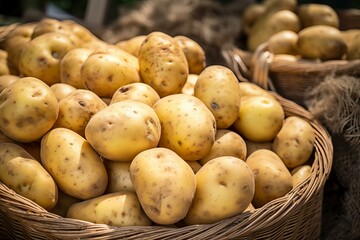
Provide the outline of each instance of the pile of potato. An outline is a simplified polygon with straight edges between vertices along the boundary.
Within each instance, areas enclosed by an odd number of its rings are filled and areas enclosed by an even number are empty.
[[[2,50],[7,56],[6,66],[9,72],[0,76],[0,181],[19,194],[35,202],[47,210],[62,216],[115,226],[193,224],[213,223],[232,216],[261,207],[274,199],[284,196],[310,175],[315,136],[311,125],[302,118],[294,116],[286,117],[282,106],[273,95],[254,84],[246,82],[239,82],[231,70],[221,65],[205,66],[205,51],[194,41],[184,36],[173,37],[161,32],[154,32],[112,45],[102,41],[85,28],[73,22],[45,19],[36,23],[19,25],[7,36]]]
[[[290,55],[288,59],[295,60],[299,58],[309,59],[330,60],[342,59],[351,60],[360,58],[360,29],[339,30],[339,17],[336,11],[330,6],[325,4],[311,3],[298,4],[297,0],[265,0],[259,3],[254,3],[248,6],[244,11],[242,28],[243,32],[246,37],[246,47],[253,52],[262,44],[266,42],[268,50],[277,56]]]

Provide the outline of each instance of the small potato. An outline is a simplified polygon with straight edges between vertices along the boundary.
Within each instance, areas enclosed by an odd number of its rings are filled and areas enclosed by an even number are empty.
[[[59,104],[54,94],[48,85],[39,79],[31,77],[24,77],[11,84],[0,93],[0,130],[9,137],[19,142],[32,142],[41,138],[54,124],[58,116]]]
[[[226,129],[218,129],[216,133],[215,140],[215,141],[213,145],[208,154],[203,158],[199,160],[200,164],[203,165],[207,162],[214,158],[222,156],[231,156],[239,158],[243,160],[245,160],[247,153],[246,144],[243,138],[237,133],[233,131]]]
[[[58,196],[58,189],[54,180],[50,175],[43,167],[43,166],[21,147],[12,143],[0,143],[0,181],[4,183],[8,187],[12,189],[17,193],[35,202],[47,210],[52,209],[57,204]]]
[[[284,111],[281,105],[276,99],[264,96],[253,96],[248,98],[247,98],[241,102],[241,106],[239,112],[238,118],[233,125],[238,133],[249,140],[255,142],[265,142],[272,141],[280,130],[282,126],[285,115]]]
[[[131,161],[127,162],[119,162],[107,160],[104,160],[104,163],[107,170],[109,180],[106,192],[109,193],[125,191],[129,192],[133,192],[135,191],[130,177],[130,167]]]
[[[297,48],[299,53],[303,58],[314,59],[328,60],[341,59],[347,51],[347,46],[345,41],[340,31],[336,28],[331,26],[321,25],[315,25],[302,29],[298,34]]]
[[[161,137],[159,142],[159,146],[171,149],[177,153],[182,159],[189,161],[194,161],[203,158],[210,150],[215,140],[216,130],[216,123],[215,118],[211,112],[201,100],[193,96],[182,94],[175,94],[164,97],[157,101],[153,107],[161,123]]]
[[[156,91],[149,85],[141,82],[137,83],[133,83],[125,85],[119,88],[113,95],[111,99],[110,104],[111,104],[125,100],[133,100],[141,102],[150,106],[151,108],[160,98],[160,97]]]
[[[114,103],[97,112],[90,120],[87,125],[85,131],[86,138],[94,149],[103,157],[109,160],[118,161],[130,161],[139,153],[147,149],[156,147],[159,143],[161,132],[161,127],[159,119],[153,108],[143,103],[132,100],[125,100],[120,102]]]
[[[311,166],[309,165],[300,165],[292,170],[291,173],[293,181],[293,185],[294,189],[295,187],[306,179],[307,179],[307,177],[311,175]]]
[[[59,101],[66,96],[75,90],[76,90],[76,88],[68,84],[64,83],[56,83],[50,86],[50,87],[53,92],[55,95],[58,101]]]
[[[130,174],[136,193],[145,212],[150,219],[156,223],[166,225],[173,224],[183,219],[186,215],[195,195],[196,185],[196,180],[194,172],[188,164],[178,155],[169,149],[159,147],[143,151],[136,156],[131,163],[130,168]]]
[[[261,149],[265,149],[272,150],[272,142],[253,142],[249,140],[245,139],[246,146],[247,152],[246,158],[252,153],[257,150]]]
[[[240,90],[238,86],[238,80],[233,72],[228,68],[223,66],[217,65],[213,65],[204,69],[199,76],[196,82],[194,90],[194,96],[201,100],[207,107],[212,113],[215,117],[216,121],[216,125],[218,129],[225,129],[231,126],[237,118],[238,116],[240,105]]]
[[[72,204],[69,208],[66,215],[67,218],[79,219],[91,222],[98,224],[105,224],[118,227],[125,226],[150,226],[151,222],[142,209],[138,199],[135,193],[131,192],[117,192],[103,195],[95,198]]]
[[[184,53],[188,63],[189,69],[189,74],[199,74],[205,69],[206,65],[206,57],[204,49],[197,42],[192,39],[185,36],[179,35],[180,36],[175,36],[174,38],[178,43],[182,49]]]
[[[265,7],[267,12],[273,12],[281,10],[289,10],[295,12],[298,2],[297,0],[263,0],[262,3]]]
[[[298,54],[297,50],[297,46],[296,46],[298,38],[298,34],[292,31],[287,30],[283,30],[274,34],[269,38],[267,42],[268,46],[268,50],[274,54],[283,54],[296,55]]]
[[[81,77],[81,69],[83,64],[90,55],[92,54],[93,50],[85,48],[75,48],[66,53],[64,57],[61,59],[60,64],[60,82],[68,84],[78,89],[84,89],[85,85]]]
[[[182,88],[186,82],[189,71],[188,63],[185,55],[181,47],[173,37],[161,32],[153,32],[148,34],[140,48],[138,57],[139,61],[141,79],[142,79],[144,83],[148,84],[156,90],[161,97],[167,96],[173,94],[180,93]]]
[[[310,26],[319,25],[326,25],[331,26],[337,28],[339,28],[339,18],[335,10],[330,6],[326,4],[309,3],[299,4],[297,11],[297,13],[301,22],[302,28],[305,28]]]
[[[7,87],[12,83],[19,79],[20,79],[20,77],[15,75],[3,75],[1,76],[0,77],[0,93]]]
[[[108,182],[108,176],[104,165],[99,155],[83,137],[71,130],[64,128],[56,128],[49,131],[41,140],[41,163],[54,179],[61,190],[66,194],[82,200],[93,198],[99,196],[105,192]]]
[[[269,93],[270,92],[262,88],[254,83],[250,82],[239,82],[239,84],[241,100],[245,97],[252,96],[266,96],[274,98],[274,96]]]
[[[65,97],[59,102],[59,112],[58,117],[56,121],[53,126],[53,128],[59,127],[63,127],[72,130],[80,135],[84,137],[85,135],[85,129],[89,121],[94,114],[103,109],[108,105],[94,93],[88,90],[82,89],[76,89]]]
[[[116,43],[114,45],[120,48],[137,57],[141,46],[146,37],[146,35],[139,35],[126,40],[123,40]]]
[[[348,45],[348,47],[346,59],[350,60],[359,59],[360,59],[360,34],[359,32]]]
[[[242,18],[242,28],[243,32],[247,35],[249,34],[250,30],[254,24],[259,18],[261,16],[265,13],[266,9],[266,8],[263,4],[257,3],[251,3],[253,4],[249,4],[244,10]]]
[[[253,172],[244,161],[238,158],[230,156],[222,156],[211,160],[204,165],[202,167],[196,174],[196,181],[197,183],[195,196],[191,206],[184,220],[186,224],[202,224],[213,223],[236,215],[244,212],[251,202],[255,191],[255,182]]]
[[[274,152],[266,149],[261,149],[254,152],[247,158],[246,162],[252,170],[254,174],[255,180],[255,192],[254,197],[252,203],[256,208],[264,206],[267,203],[275,199],[283,196],[287,194],[293,187],[293,182],[291,174],[282,161]]]
[[[314,130],[310,124],[302,118],[295,116],[290,116],[285,119],[282,127],[276,136],[273,142],[272,148],[275,153],[281,158],[285,165],[289,168],[294,168],[301,165],[307,161],[310,157],[312,153],[314,148],[315,136]]]

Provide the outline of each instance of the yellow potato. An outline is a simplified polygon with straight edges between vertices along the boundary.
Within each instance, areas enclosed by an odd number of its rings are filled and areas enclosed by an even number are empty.
[[[153,107],[161,123],[161,136],[159,146],[168,148],[174,151],[184,159],[192,161],[201,159],[209,152],[215,140],[216,130],[216,123],[215,118],[213,115],[203,102],[196,97],[183,94],[175,94],[164,97],[157,101]]]
[[[244,212],[251,202],[255,191],[255,182],[253,172],[244,161],[238,158],[230,156],[223,156],[221,157],[215,158],[205,164],[196,174],[196,181],[197,183],[195,196],[191,206],[184,220],[186,224],[202,224],[213,223],[236,215]]]
[[[19,79],[20,79],[20,77],[15,75],[3,75],[1,76],[0,77],[0,93],[7,87],[12,83]]]
[[[141,102],[148,105],[152,107],[155,103],[157,101],[161,98],[160,97],[156,91],[149,85],[141,82],[137,82],[139,83],[133,83],[125,85],[119,88],[113,95],[111,99],[110,104],[121,101],[126,100],[133,100]]]
[[[289,171],[284,164],[280,158],[272,151],[265,149],[261,149],[254,152],[247,158],[246,162],[252,170],[254,174],[255,180],[255,192],[254,197],[252,203],[256,208],[264,206],[267,203],[277,198],[284,196],[292,189],[293,185],[292,177]]]
[[[5,50],[1,49],[0,50],[0,76],[4,75],[8,75],[11,74],[7,59],[8,54],[7,53]]]
[[[114,45],[124,50],[137,57],[141,46],[146,37],[146,35],[139,35],[126,40],[123,40],[116,43]]]
[[[177,93],[180,93],[182,88],[186,82],[189,72],[187,59],[182,49],[173,37],[161,32],[153,32],[148,34],[140,48],[138,57],[139,61],[141,79],[142,79],[144,83],[148,84],[156,90],[161,97]]]
[[[276,99],[264,96],[253,96],[242,100],[240,108],[238,118],[233,125],[238,133],[249,140],[255,142],[267,142],[273,140],[282,127],[283,121],[285,116],[284,111],[280,103]]]
[[[299,53],[303,58],[314,59],[328,60],[341,59],[347,51],[347,46],[345,41],[340,31],[336,28],[331,26],[321,25],[316,25],[305,28],[303,28],[298,34],[297,48]]]
[[[68,20],[62,20],[62,24],[69,28],[74,35],[78,37],[81,41],[80,43],[80,47],[86,43],[91,42],[100,41],[100,39],[86,27],[72,20],[66,19]]]
[[[295,12],[298,2],[297,0],[265,0],[261,2],[265,7],[267,12],[273,12],[281,10],[289,10]]]
[[[186,82],[181,91],[181,93],[193,96],[194,95],[194,91],[195,85],[199,75],[195,74],[189,74]]]
[[[31,142],[40,139],[54,124],[58,116],[59,104],[54,94],[48,85],[36,78],[30,77],[24,77],[11,84],[0,93],[0,130],[8,136],[13,139],[20,142]]]
[[[266,9],[267,8],[263,5],[265,4],[257,3],[254,3],[250,4],[244,9],[242,19],[242,31],[247,35],[249,34],[250,30],[253,26],[254,24],[259,18],[261,16],[265,13]]]
[[[310,157],[314,149],[315,135],[314,130],[308,121],[296,116],[290,116],[285,119],[282,127],[276,136],[273,142],[272,148],[275,153],[281,158],[285,165],[289,168],[294,168],[301,165],[307,161]]]
[[[353,39],[348,45],[347,56],[345,57],[349,60],[360,59],[360,34],[357,34]]]
[[[239,158],[245,160],[247,153],[246,143],[242,137],[237,133],[231,130],[225,129],[218,129],[216,133],[215,140],[214,144],[208,153],[205,157],[199,160],[199,163],[202,165],[214,158],[222,156],[231,156]]]
[[[82,89],[76,89],[65,97],[59,101],[59,112],[58,117],[56,121],[53,126],[53,128],[60,127],[67,128],[75,132],[84,137],[85,135],[85,129],[89,121],[94,114],[103,109],[107,106],[105,102],[94,93],[88,90]]]
[[[104,160],[104,163],[107,170],[109,180],[106,192],[109,193],[124,191],[133,192],[135,191],[130,177],[130,167],[131,161],[125,162],[119,162],[107,160]]]
[[[105,192],[108,182],[108,176],[104,165],[99,155],[83,137],[71,130],[64,128],[56,128],[49,131],[41,140],[41,163],[54,179],[61,190],[66,194],[82,200],[93,198],[101,195]]]
[[[250,82],[239,82],[239,84],[241,100],[246,97],[251,96],[266,96],[274,98],[274,96],[268,91],[262,88],[254,83]]]
[[[76,90],[76,88],[68,84],[64,83],[56,83],[50,86],[50,87],[53,92],[55,95],[58,101],[59,101],[66,96],[75,90]]]
[[[206,65],[206,57],[204,49],[197,42],[190,38],[185,36],[179,35],[174,37],[174,38],[178,43],[182,49],[184,53],[188,63],[189,69],[189,74],[199,74],[205,69]]]
[[[212,113],[215,116],[217,128],[220,129],[224,129],[230,127],[234,122],[238,116],[240,105],[240,90],[238,86],[238,80],[233,72],[228,68],[223,66],[217,65],[213,65],[208,67],[202,71],[198,78],[195,85],[194,92],[194,96],[204,102],[207,107]]]
[[[311,166],[309,165],[300,165],[292,170],[291,173],[293,181],[293,186],[294,188],[306,179],[311,175]]]
[[[130,161],[139,153],[147,149],[156,147],[158,145],[161,133],[161,127],[159,119],[153,108],[143,103],[132,100],[125,100],[120,102],[114,103],[97,112],[90,120],[87,125],[85,131],[86,138],[92,146],[100,155],[109,160],[118,161]]]
[[[297,46],[296,46],[298,38],[298,34],[292,31],[287,30],[283,30],[274,34],[269,38],[267,42],[268,46],[268,50],[274,54],[283,54],[296,55],[298,54],[297,50]]]
[[[196,186],[196,180],[195,175],[191,167],[178,155],[170,149],[162,148],[153,148],[140,153],[132,160],[130,167],[130,174],[136,193],[145,212],[150,219],[156,223],[166,225],[173,224],[183,219],[186,215],[194,197]]]
[[[326,4],[310,3],[303,3],[298,6],[297,13],[301,22],[302,28],[305,28],[310,26],[319,25],[326,25],[331,26],[337,28],[339,28],[339,18],[335,10],[330,6]]]
[[[125,226],[147,226],[151,225],[151,222],[142,209],[138,199],[135,193],[131,192],[117,192],[103,195],[95,198],[72,204],[69,208],[65,217],[83,220],[91,222],[98,224],[105,224],[118,227]]]
[[[21,147],[12,143],[0,143],[0,181],[4,183],[8,187],[12,189],[17,193],[35,202],[47,210],[51,209],[56,205],[58,198],[58,189],[54,180],[44,168],[43,166]]]

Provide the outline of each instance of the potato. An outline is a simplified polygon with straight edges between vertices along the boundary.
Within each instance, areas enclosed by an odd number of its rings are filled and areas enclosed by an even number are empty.
[[[20,74],[24,76],[28,76],[38,78],[45,82],[46,84],[51,85],[55,83],[60,82],[60,62],[64,55],[69,51],[75,47],[72,41],[65,35],[60,33],[54,32],[50,32],[41,35],[33,39],[25,45],[21,53],[19,61],[19,68]]]
[[[194,95],[194,91],[195,85],[199,75],[195,74],[189,74],[187,78],[187,80],[181,91],[181,93],[193,96]]]
[[[43,166],[21,147],[12,143],[0,143],[0,181],[4,183],[8,187],[12,189],[17,193],[35,202],[45,209],[48,210],[52,209],[56,204],[58,199],[58,189],[54,180],[50,175],[43,167]]]
[[[244,212],[251,202],[255,191],[255,182],[253,172],[244,161],[238,158],[230,156],[221,156],[213,159],[206,163],[196,174],[196,180],[197,184],[195,196],[192,204],[184,220],[186,224],[202,224],[213,223],[236,215]]]
[[[54,179],[61,190],[66,194],[82,200],[93,198],[102,195],[106,189],[108,181],[108,176],[104,165],[99,155],[83,137],[71,130],[64,128],[56,128],[49,131],[41,140],[41,163]]]
[[[182,88],[186,82],[189,71],[188,63],[185,55],[181,47],[173,37],[161,32],[153,32],[148,34],[140,48],[138,57],[139,61],[141,79],[142,79],[144,83],[148,84],[156,90],[161,97],[173,94],[180,93]]]
[[[7,74],[8,75],[4,75],[0,76],[0,93],[7,87],[12,83],[21,78],[19,76]]]
[[[268,46],[268,50],[274,54],[285,54],[296,55],[298,54],[297,50],[297,46],[296,46],[298,38],[298,34],[292,31],[287,30],[283,30],[274,34],[269,38],[267,42]]]
[[[146,37],[146,35],[140,35],[136,36],[126,40],[122,40],[118,42],[117,41],[114,45],[120,48],[137,57],[141,46]]]
[[[195,85],[194,92],[194,96],[200,99],[207,107],[212,113],[215,116],[217,128],[220,129],[224,129],[230,127],[234,122],[237,119],[240,106],[240,90],[238,86],[238,80],[233,72],[228,68],[223,66],[217,65],[213,65],[208,67],[201,72]]]
[[[130,174],[136,193],[145,212],[151,220],[158,224],[170,225],[182,220],[186,215],[194,197],[196,186],[196,180],[194,172],[188,164],[178,155],[170,149],[158,147],[146,150],[138,154],[131,163],[130,168]]]
[[[270,14],[264,14],[264,16],[256,22],[249,33],[246,44],[250,51],[255,51],[257,47],[261,44],[265,42],[274,34],[281,31],[286,30],[297,32],[301,29],[300,21],[297,15],[293,12],[289,10],[280,10]]]
[[[149,106],[143,103],[132,100],[125,100],[120,102],[114,103],[97,112],[90,120],[86,126],[85,133],[86,138],[92,146],[100,155],[109,160],[118,161],[130,161],[139,153],[147,149],[156,147],[160,141],[161,129],[160,121],[154,110]]]
[[[13,139],[20,142],[31,142],[40,139],[54,124],[58,116],[59,105],[56,97],[48,85],[36,78],[30,77],[25,77],[17,80],[6,88],[0,93],[0,130],[8,136]]]
[[[140,82],[139,72],[131,63],[127,62],[115,54],[109,53],[93,53],[86,59],[82,65],[81,70],[81,78],[84,84],[86,89],[92,91],[100,97],[106,97],[111,98],[117,89],[127,84],[138,82]]]
[[[282,126],[285,115],[284,111],[280,103],[276,99],[264,96],[253,96],[243,100],[240,108],[238,118],[233,125],[236,131],[242,136],[253,142],[265,142],[273,140],[278,132],[279,132]]]
[[[245,159],[252,153],[257,150],[261,149],[265,149],[272,150],[272,143],[271,141],[265,142],[253,142],[249,140],[245,139],[247,154]]]
[[[75,90],[76,90],[76,88],[68,84],[64,83],[56,83],[50,86],[50,87],[53,92],[55,95],[58,101],[59,101],[69,94]]]
[[[174,38],[180,46],[182,49],[184,53],[188,63],[189,70],[189,74],[199,74],[205,69],[206,65],[206,57],[204,49],[197,42],[190,38],[185,36],[179,35],[174,37]]]
[[[293,178],[293,186],[294,188],[306,179],[311,175],[311,166],[309,165],[301,165],[291,170],[292,180]]]
[[[357,34],[350,43],[347,44],[348,48],[346,58],[347,59],[349,60],[360,59],[360,34]]]
[[[11,74],[7,61],[7,55],[8,55],[6,51],[2,49],[0,49],[0,76],[4,75],[8,75]]]
[[[80,47],[86,43],[91,42],[101,41],[96,35],[89,30],[89,29],[73,20],[65,19],[67,20],[62,20],[62,24],[69,28],[74,35],[76,35],[81,41],[79,48]]]
[[[76,198],[68,195],[64,193],[59,189],[58,190],[58,199],[57,203],[54,208],[50,210],[50,212],[61,216],[64,217],[66,217],[67,212],[70,206],[74,204],[75,203],[82,201],[82,200]]]
[[[99,224],[105,224],[118,227],[125,226],[147,226],[151,225],[151,222],[142,209],[137,197],[135,193],[131,192],[117,192],[103,195],[95,198],[72,204],[69,208],[65,217],[70,218],[83,220]]]
[[[262,1],[262,3],[265,7],[267,12],[273,12],[283,10],[289,10],[294,12],[296,9],[298,1],[296,0],[266,0]]]
[[[89,121],[94,114],[103,109],[107,106],[96,94],[88,90],[84,89],[76,89],[65,97],[59,101],[59,112],[58,117],[56,121],[53,126],[53,128],[59,127],[63,127],[72,130],[80,135],[84,137],[85,135],[85,129]]]
[[[208,153],[205,157],[199,160],[200,164],[203,165],[207,162],[214,158],[222,156],[231,156],[239,158],[243,160],[245,160],[247,153],[246,144],[243,138],[237,133],[231,130],[225,129],[218,129],[216,133],[215,140],[215,141],[212,147]]]
[[[195,97],[183,94],[174,94],[162,98],[155,103],[153,107],[161,123],[161,137],[159,142],[159,146],[171,149],[179,155],[185,160],[192,161],[201,159],[209,152],[215,140],[216,130],[216,123],[215,118],[211,112],[202,101]]]
[[[130,167],[131,161],[125,162],[119,162],[107,160],[105,158],[104,162],[108,175],[109,180],[106,192],[109,193],[125,191],[131,192],[135,192],[130,176]]]
[[[137,82],[139,83],[133,83],[125,85],[119,88],[113,95],[111,99],[110,104],[121,101],[126,100],[133,100],[141,102],[150,106],[151,108],[160,98],[160,97],[156,91],[149,85],[141,82]]]
[[[254,83],[250,82],[240,82],[237,84],[239,84],[241,100],[242,100],[246,97],[251,96],[266,96],[270,97],[275,98],[270,92],[262,88]]]
[[[242,19],[242,31],[247,35],[249,34],[250,30],[253,26],[254,24],[259,18],[261,16],[265,13],[266,9],[266,8],[263,4],[259,3],[253,3],[251,4],[250,4],[244,9]]]
[[[303,3],[298,6],[297,13],[299,17],[302,27],[303,28],[316,25],[326,25],[331,26],[337,28],[339,28],[339,18],[335,10],[330,6],[326,4],[310,3]]]
[[[68,84],[74,87],[79,89],[83,89],[85,88],[85,84],[81,76],[81,69],[83,64],[90,55],[92,54],[93,50],[85,48],[74,48],[66,53],[60,62],[60,82]]]
[[[299,117],[295,116],[290,116],[285,119],[282,127],[276,136],[273,142],[272,148],[275,153],[281,158],[285,165],[289,168],[294,168],[301,165],[307,161],[310,157],[312,153],[314,148],[315,136],[314,130],[310,124],[305,120]]]
[[[314,59],[328,60],[341,59],[347,51],[347,47],[346,43],[341,34],[340,30],[331,26],[321,25],[315,25],[302,29],[298,34],[297,48],[299,53],[303,58]]]
[[[280,197],[284,196],[291,190],[293,186],[292,177],[289,171],[285,165],[279,157],[273,151],[265,149],[261,149],[254,152],[247,158],[246,162],[252,170],[254,174],[255,180],[255,191],[252,203],[256,208],[261,207],[273,200]]]

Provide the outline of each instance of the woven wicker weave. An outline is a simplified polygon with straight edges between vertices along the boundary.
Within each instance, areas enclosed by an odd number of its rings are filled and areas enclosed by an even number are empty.
[[[64,218],[46,211],[33,202],[17,194],[0,182],[0,236],[4,239],[105,239],[307,239],[318,239],[320,235],[322,208],[323,189],[330,172],[332,164],[333,148],[329,134],[317,121],[313,120],[310,113],[298,105],[274,93],[282,105],[287,116],[295,115],[306,119],[312,126],[316,135],[314,157],[311,176],[283,197],[274,200],[252,212],[246,212],[233,217],[213,224],[176,227],[158,226],[136,227],[113,227],[102,224],[94,224],[89,222],[72,219]]]

